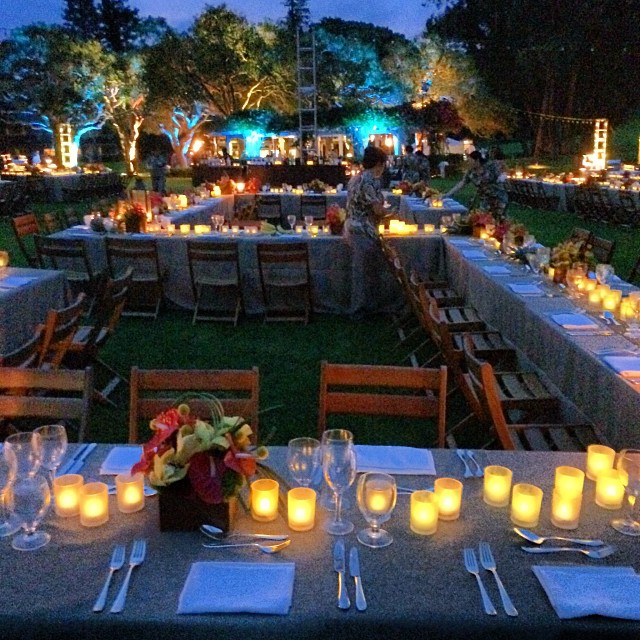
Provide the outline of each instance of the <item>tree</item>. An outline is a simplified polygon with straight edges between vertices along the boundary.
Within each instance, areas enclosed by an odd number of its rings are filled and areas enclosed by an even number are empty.
[[[287,32],[291,35],[296,34],[298,29],[308,27],[310,20],[310,11],[308,5],[308,0],[283,0],[282,4],[284,5],[287,11],[284,21]]]
[[[107,48],[116,53],[121,53],[131,48],[139,29],[140,21],[137,9],[132,9],[126,4],[126,0],[100,0],[99,10],[100,20],[100,33],[101,39]]]
[[[100,33],[100,16],[95,4],[94,0],[65,0],[65,6],[63,12],[64,24],[70,33],[80,39],[85,40],[99,39]]]

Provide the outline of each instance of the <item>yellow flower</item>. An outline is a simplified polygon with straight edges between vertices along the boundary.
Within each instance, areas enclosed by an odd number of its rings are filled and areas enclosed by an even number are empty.
[[[161,456],[156,455],[154,458],[154,467],[149,476],[149,481],[152,486],[166,486],[171,483],[176,482],[182,479],[186,476],[188,469],[188,465],[184,466],[180,466],[175,459],[175,451],[172,447]]]

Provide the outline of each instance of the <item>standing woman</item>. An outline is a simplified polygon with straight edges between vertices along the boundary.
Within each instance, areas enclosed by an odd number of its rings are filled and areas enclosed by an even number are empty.
[[[380,273],[385,270],[384,260],[379,243],[377,225],[385,217],[384,198],[381,188],[380,179],[386,166],[387,154],[378,147],[369,146],[365,150],[362,163],[363,171],[351,179],[348,185],[348,192],[346,208],[347,216],[345,231],[352,250],[352,293],[350,313],[354,319],[360,319],[376,311],[377,293],[380,282]]]

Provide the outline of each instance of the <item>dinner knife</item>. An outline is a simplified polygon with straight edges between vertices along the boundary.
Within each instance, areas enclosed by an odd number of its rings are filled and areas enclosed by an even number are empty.
[[[76,473],[81,470],[84,464],[87,457],[94,451],[97,446],[97,443],[90,443],[85,449],[82,453],[75,461],[73,465],[69,468],[68,473]]]
[[[71,458],[64,463],[57,471],[56,475],[59,476],[67,474],[79,458],[84,452],[89,445],[90,444],[84,444],[77,448]]]
[[[359,555],[357,547],[351,547],[349,555],[349,566],[350,574],[354,579],[356,590],[356,607],[358,611],[362,611],[366,610],[367,606],[360,573]]]
[[[333,553],[334,569],[338,574],[338,608],[346,610],[350,608],[350,602],[345,583],[345,570],[346,566],[344,541],[340,538],[335,542]]]

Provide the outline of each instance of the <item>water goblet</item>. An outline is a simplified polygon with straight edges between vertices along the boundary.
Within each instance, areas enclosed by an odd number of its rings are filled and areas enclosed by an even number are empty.
[[[287,220],[289,224],[291,232],[292,231],[293,232],[295,228],[296,219],[296,215],[292,214],[288,214],[290,215],[287,215]]]
[[[612,527],[619,532],[625,535],[634,536],[640,536],[640,522],[634,517],[635,507],[638,503],[638,498],[640,494],[640,450],[634,449],[623,449],[619,455],[617,463],[617,468],[627,496],[627,513],[624,517],[614,519],[611,523]]]
[[[49,472],[50,485],[52,489],[56,470],[60,464],[67,450],[68,440],[65,426],[58,424],[52,425],[44,425],[34,430],[40,436],[42,444],[42,455],[41,466]]]
[[[538,257],[540,269],[545,269],[549,267],[550,261],[550,249],[547,247],[540,247],[536,250],[536,254]]]
[[[380,548],[390,545],[394,538],[385,530],[380,528],[381,524],[389,520],[396,503],[397,492],[395,479],[386,473],[370,472],[362,475],[359,480],[357,487],[357,500],[359,509],[370,527],[359,531],[357,535],[358,541],[367,546],[374,548]]]
[[[334,493],[336,506],[334,520],[326,523],[324,527],[327,532],[333,535],[344,535],[350,533],[354,527],[353,523],[343,520],[341,516],[342,498],[343,493],[353,484],[356,474],[356,461],[353,446],[353,434],[346,430],[336,429],[324,432],[322,439],[323,471],[326,482]]]
[[[614,267],[608,264],[596,264],[596,278],[599,284],[608,284],[612,280],[614,273]]]
[[[313,215],[305,215],[304,217],[305,229],[306,231],[310,231],[310,229],[313,224],[314,220]]]
[[[309,487],[315,480],[319,469],[321,460],[320,458],[321,444],[317,439],[308,437],[301,437],[290,440],[288,444],[288,451],[287,460],[289,471],[297,483],[303,487]]]
[[[527,254],[527,261],[532,271],[535,275],[539,275],[541,267],[540,258],[537,253]]]
[[[5,451],[11,451],[14,455],[17,462],[16,473],[18,477],[27,476],[33,477],[38,471],[41,465],[42,457],[42,441],[40,435],[34,432],[20,432],[8,436],[5,441],[4,446]]]
[[[5,448],[2,455],[0,455],[0,537],[4,537],[12,535],[20,530],[20,524],[13,515],[8,513],[6,506],[6,499],[9,492],[9,488],[13,483],[16,477],[17,461],[12,451]]]
[[[17,550],[26,551],[34,550],[46,545],[50,541],[51,535],[41,531],[37,531],[37,527],[44,517],[48,510],[51,502],[51,494],[47,480],[44,476],[36,474],[32,476],[18,477],[12,488],[9,501],[10,509],[19,521],[24,532],[15,537],[12,541],[12,547]]]

